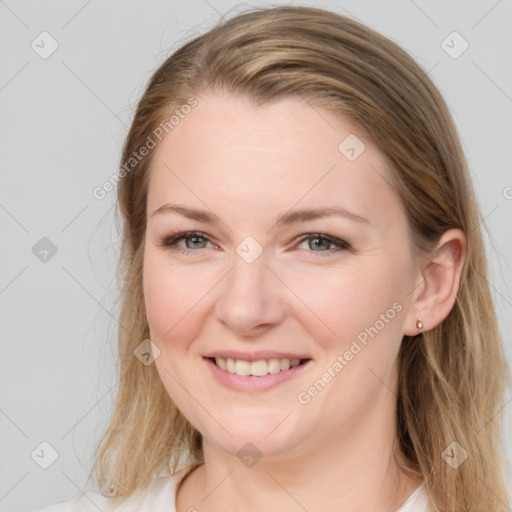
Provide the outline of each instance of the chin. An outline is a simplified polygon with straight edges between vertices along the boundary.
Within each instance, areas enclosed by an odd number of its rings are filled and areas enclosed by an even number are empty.
[[[213,430],[209,428],[202,431],[203,438],[228,453],[236,456],[244,463],[244,457],[252,458],[269,457],[274,457],[291,451],[299,445],[305,436],[302,431],[291,419],[293,413],[288,416],[282,413],[276,414],[270,414],[264,417],[261,413],[259,419],[255,420],[256,413],[254,412],[246,417],[218,419],[228,426],[227,429],[229,434],[216,423]]]

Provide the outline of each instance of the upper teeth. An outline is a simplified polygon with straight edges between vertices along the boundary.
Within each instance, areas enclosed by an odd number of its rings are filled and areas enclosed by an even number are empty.
[[[215,358],[216,365],[222,369],[234,374],[245,376],[249,375],[258,376],[264,376],[270,373],[277,373],[282,370],[286,370],[298,366],[300,363],[300,359],[274,359],[253,361],[253,362],[248,361],[222,358]]]

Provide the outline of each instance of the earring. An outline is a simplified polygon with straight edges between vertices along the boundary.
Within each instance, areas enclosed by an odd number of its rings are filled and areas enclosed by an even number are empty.
[[[416,327],[420,330],[423,329],[423,319],[421,318],[419,319],[418,319],[416,323]]]

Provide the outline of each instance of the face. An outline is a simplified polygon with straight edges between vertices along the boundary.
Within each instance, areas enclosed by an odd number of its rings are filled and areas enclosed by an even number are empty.
[[[156,150],[150,177],[143,273],[144,295],[151,339],[160,351],[155,363],[166,390],[185,416],[210,444],[233,454],[250,441],[265,455],[273,456],[303,452],[347,432],[374,412],[393,407],[398,354],[416,272],[407,232],[407,219],[392,184],[392,175],[382,154],[362,132],[345,120],[292,97],[256,109],[247,99],[212,94],[199,97],[199,103],[165,138]]]

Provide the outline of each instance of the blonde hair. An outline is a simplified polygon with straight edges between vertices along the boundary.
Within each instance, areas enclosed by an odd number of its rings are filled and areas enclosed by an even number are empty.
[[[123,149],[122,164],[126,163],[175,112],[207,89],[245,95],[257,106],[292,95],[353,120],[371,137],[392,164],[397,190],[407,212],[412,243],[419,254],[432,250],[444,230],[460,228],[467,238],[467,253],[456,302],[449,316],[436,328],[414,337],[404,336],[400,350],[397,410],[397,440],[410,468],[425,479],[425,485],[432,507],[445,512],[465,510],[490,511],[506,510],[507,496],[504,474],[501,406],[506,385],[510,380],[489,287],[480,215],[459,138],[445,102],[427,75],[405,51],[388,39],[352,19],[316,8],[298,7],[276,7],[251,10],[235,16],[182,46],[155,71],[140,101]],[[118,203],[122,216],[123,228],[119,278],[122,285],[119,342],[120,386],[110,423],[97,448],[94,470],[100,488],[113,484],[121,496],[146,486],[154,475],[164,470],[174,472],[183,456],[200,465],[202,460],[201,435],[183,416],[167,394],[154,365],[144,366],[133,353],[139,344],[149,337],[142,286],[148,181],[154,150],[124,174],[118,185]],[[441,456],[456,441],[470,456],[457,468],[450,467]]]

